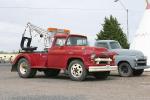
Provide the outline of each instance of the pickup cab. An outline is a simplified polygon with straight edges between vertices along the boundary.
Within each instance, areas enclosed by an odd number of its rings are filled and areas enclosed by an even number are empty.
[[[108,51],[114,52],[118,53],[117,54],[115,58],[115,62],[118,67],[118,71],[120,76],[126,77],[133,76],[138,76],[142,75],[142,74],[144,70],[145,69],[150,67],[148,66],[147,65],[147,59],[141,51],[134,50],[124,49],[120,46],[119,42],[114,40],[99,40],[95,42],[95,46],[98,47],[104,47],[108,49],[110,50]]]
[[[54,36],[54,39],[52,43],[52,46],[47,49],[47,51],[41,52],[39,52],[35,51],[36,47],[31,47],[28,45],[25,49],[24,47],[24,51],[21,51],[15,59],[12,64],[12,71],[17,71],[20,77],[23,78],[30,78],[35,76],[37,71],[43,71],[46,77],[53,77],[58,75],[61,69],[68,73],[69,77],[73,80],[78,81],[86,80],[85,79],[88,74],[95,76],[97,78],[101,78],[105,79],[109,75],[110,71],[115,70],[117,70],[117,66],[115,64],[115,60],[114,58],[116,54],[115,52],[109,52],[106,48],[102,48],[92,47],[88,46],[87,37],[82,35],[72,34],[63,34],[59,33]]]

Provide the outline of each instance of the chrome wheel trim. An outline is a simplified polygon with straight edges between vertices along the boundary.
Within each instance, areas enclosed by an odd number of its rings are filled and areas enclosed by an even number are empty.
[[[28,65],[26,62],[23,62],[21,63],[19,69],[20,67],[20,73],[22,74],[26,74],[27,73],[27,69]]]
[[[83,70],[82,65],[81,65],[77,63],[76,63],[72,65],[71,69],[71,73],[73,77],[78,78],[82,76]]]

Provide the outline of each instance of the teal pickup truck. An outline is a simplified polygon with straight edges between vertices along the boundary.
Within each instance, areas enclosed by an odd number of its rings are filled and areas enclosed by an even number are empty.
[[[113,51],[117,53],[118,54],[115,59],[115,62],[118,67],[118,72],[120,76],[125,77],[134,76],[138,76],[143,75],[141,74],[145,71],[143,70],[150,67],[148,66],[147,65],[147,59],[142,52],[135,50],[123,49],[120,45],[118,41],[112,40],[99,40],[95,42],[95,46],[98,47],[104,47],[108,49],[110,50],[108,51]]]

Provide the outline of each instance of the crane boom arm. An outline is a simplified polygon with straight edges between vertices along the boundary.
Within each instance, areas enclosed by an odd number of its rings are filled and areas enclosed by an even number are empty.
[[[28,28],[29,30],[29,32],[32,39],[32,32],[36,32],[40,37],[44,39],[44,44],[45,48],[47,48],[50,42],[50,37],[53,37],[49,35],[54,35],[52,34],[47,34],[50,33],[46,30],[40,27],[34,25],[29,22],[28,22],[24,32],[23,34],[23,38]]]

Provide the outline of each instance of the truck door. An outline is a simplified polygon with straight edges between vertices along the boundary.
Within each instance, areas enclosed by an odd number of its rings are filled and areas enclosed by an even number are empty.
[[[64,45],[65,45],[66,38],[56,38],[56,41],[52,48],[49,50],[48,55],[48,67],[51,68],[57,68],[55,69],[60,68],[61,68],[65,67],[66,59],[66,50]]]

